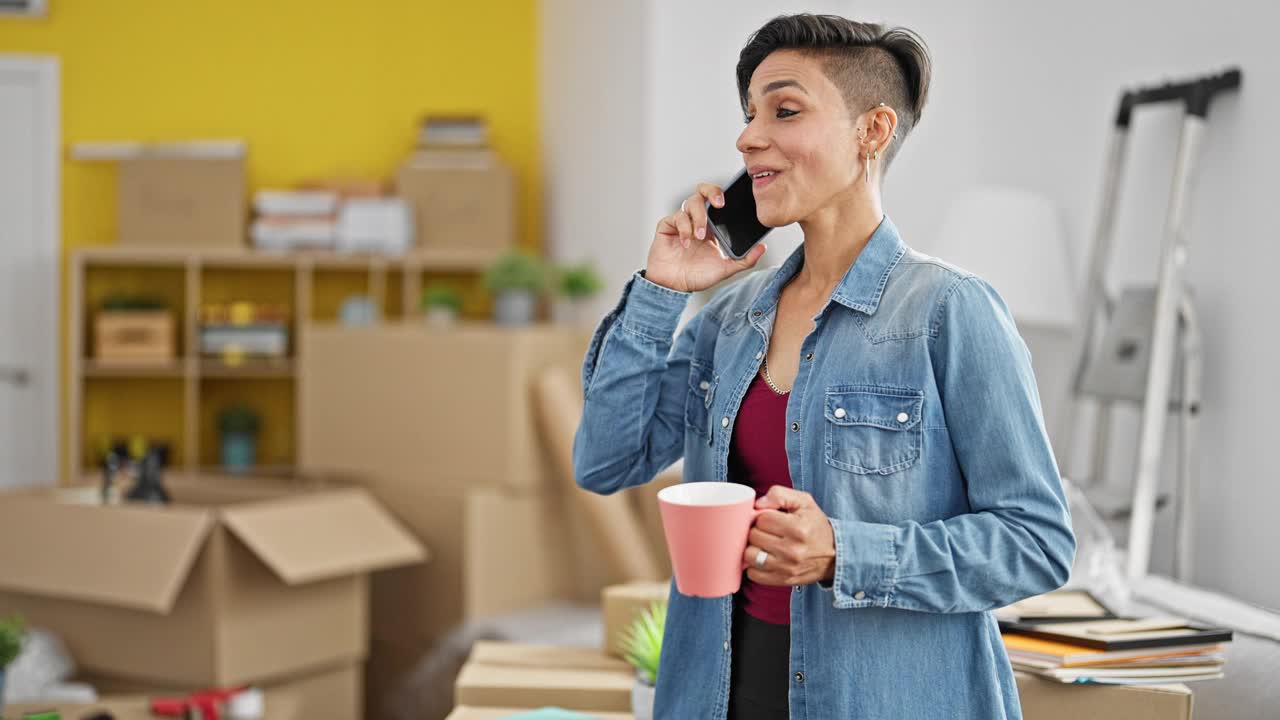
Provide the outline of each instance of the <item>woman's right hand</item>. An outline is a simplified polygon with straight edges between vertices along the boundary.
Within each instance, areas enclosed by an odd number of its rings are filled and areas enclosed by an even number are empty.
[[[693,292],[711,287],[725,279],[754,266],[766,250],[764,242],[757,243],[742,260],[734,260],[723,255],[708,225],[706,202],[710,201],[717,208],[722,207],[725,202],[722,189],[708,182],[698,185],[697,191],[682,203],[681,209],[659,221],[654,240],[648,255],[645,278],[653,283],[682,292]]]

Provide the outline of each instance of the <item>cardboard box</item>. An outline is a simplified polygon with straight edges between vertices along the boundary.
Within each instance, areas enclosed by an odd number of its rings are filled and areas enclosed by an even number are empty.
[[[683,481],[683,462],[677,464],[660,473],[649,483],[622,491],[637,513],[650,545],[658,561],[659,567],[667,577],[671,577],[673,573],[669,551],[666,542],[657,495],[663,489]]]
[[[458,706],[445,720],[504,720],[525,712],[533,712],[535,708],[506,708]],[[633,720],[634,716],[630,713],[590,712],[590,717],[594,720]]]
[[[148,311],[100,311],[94,317],[94,355],[96,360],[106,363],[133,364],[158,363],[175,359],[176,332],[173,313],[166,310]]]
[[[554,706],[572,710],[591,711],[630,712],[631,694],[636,675],[633,669],[622,661],[606,656],[601,650],[506,643],[479,642],[474,646],[470,659],[457,679],[455,696],[458,705],[527,708]]]
[[[397,193],[413,210],[417,246],[425,248],[451,248],[504,250],[515,244],[515,189],[511,170],[494,156],[481,163],[459,163],[453,166],[443,163],[420,163],[410,160],[399,168],[396,183]]]
[[[360,662],[309,671],[304,674],[267,683],[254,683],[265,690],[267,702],[267,714],[265,720],[289,720],[296,717],[300,720],[359,720],[363,715],[363,670]],[[204,685],[178,685],[174,686],[104,677],[88,677],[83,679],[102,692],[113,696],[129,696],[133,698],[176,697],[202,689]],[[139,717],[153,718],[148,714]]]
[[[471,489],[500,487],[526,492],[562,487],[552,474],[535,421],[531,383],[549,365],[580,367],[589,339],[584,333],[548,326],[508,329],[486,324],[467,324],[452,328],[428,328],[416,325],[389,325],[355,328],[313,324],[300,334],[298,404],[299,464],[306,470],[343,472],[367,480],[381,498],[382,489],[407,488],[442,496],[464,497]]]
[[[574,531],[586,532],[565,511],[566,503],[556,494],[516,495],[496,490],[476,490],[464,498],[442,497],[392,488],[376,488],[384,502],[431,551],[431,561],[425,565],[396,569],[374,575],[371,596],[371,631],[374,636],[396,644],[429,646],[446,632],[464,622],[499,613],[567,601],[594,603],[609,580],[601,571],[603,559]]]
[[[150,713],[147,696],[101,696],[98,702],[85,704],[75,703],[31,703],[5,704],[3,709],[7,717],[20,718],[29,713],[55,711],[65,720],[74,720],[105,712],[110,714],[114,720],[155,720],[156,716]],[[299,698],[287,691],[272,690],[267,692],[265,698],[266,711],[264,720],[307,720],[307,716],[303,714]]]
[[[176,503],[165,507],[99,506],[97,488],[21,491],[0,496],[0,615],[14,612],[60,635],[84,672],[175,686],[221,686],[273,680],[316,668],[360,661],[367,650],[368,572],[423,561],[425,549],[361,488],[301,491],[289,483],[222,479],[215,483],[170,478],[167,484]]]
[[[635,617],[645,610],[646,612],[654,601],[667,601],[669,596],[670,580],[663,582],[641,582],[610,586],[603,590],[601,600],[604,623],[604,649],[607,654],[620,659],[624,656],[621,639],[625,630],[630,627]]]
[[[145,154],[121,160],[119,164],[119,244],[131,246],[159,246],[189,248],[239,248],[245,246],[246,204],[245,161],[242,148],[239,155],[221,153],[206,155],[182,152]]]
[[[1175,684],[1144,686],[1127,686],[1080,684],[1066,684],[1021,672],[1014,672],[1025,720],[1168,720],[1192,720],[1193,694],[1185,684]]]

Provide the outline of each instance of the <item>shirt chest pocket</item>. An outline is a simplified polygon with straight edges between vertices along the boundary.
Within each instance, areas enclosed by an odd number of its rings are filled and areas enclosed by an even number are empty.
[[[824,399],[825,433],[825,462],[831,466],[857,474],[888,475],[908,468],[919,459],[922,449],[922,422],[923,392],[914,390],[863,385],[829,387]]]
[[[694,359],[691,363],[689,378],[689,393],[686,399],[686,423],[689,429],[709,438],[712,434],[711,425],[711,412],[717,381],[710,364]]]

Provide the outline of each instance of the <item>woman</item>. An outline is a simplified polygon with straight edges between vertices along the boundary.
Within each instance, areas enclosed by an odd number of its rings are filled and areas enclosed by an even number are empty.
[[[575,468],[580,486],[605,494],[643,483],[683,455],[686,481],[737,481],[755,486],[761,513],[749,535],[744,589],[732,599],[692,599],[672,590],[657,688],[656,717],[671,720],[718,718],[1020,718],[1015,683],[991,609],[1062,586],[1068,577],[1076,546],[1056,464],[1046,435],[1030,359],[1003,301],[982,278],[908,248],[881,209],[880,183],[897,150],[920,120],[930,77],[930,56],[915,33],[828,16],[776,17],[757,32],[741,52],[737,81],[747,124],[736,143],[751,174],[759,219],[770,227],[799,222],[805,241],[776,271],[752,273],[721,292],[672,339],[688,296],[754,266],[765,250],[759,245],[742,261],[725,260],[707,234],[704,202],[722,206],[721,188],[706,183],[658,226],[645,269],[631,278],[619,303],[598,328],[584,363],[585,408],[575,444]]]

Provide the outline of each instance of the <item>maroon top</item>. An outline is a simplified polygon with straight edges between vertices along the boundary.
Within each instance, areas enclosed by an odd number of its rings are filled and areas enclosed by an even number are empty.
[[[758,372],[742,401],[732,436],[729,455],[728,477],[730,481],[752,486],[758,497],[764,496],[773,485],[792,486],[785,446],[787,395],[777,394]],[[744,573],[742,592],[743,609],[754,618],[777,625],[789,625],[792,587],[760,585],[748,579]]]

